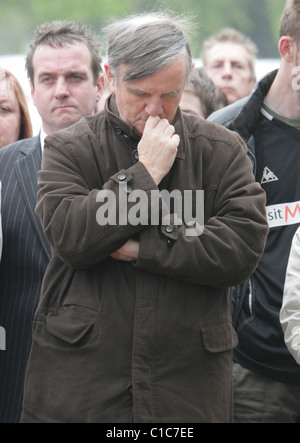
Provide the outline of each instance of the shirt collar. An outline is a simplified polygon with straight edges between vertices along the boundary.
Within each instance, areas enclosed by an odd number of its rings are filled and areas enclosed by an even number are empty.
[[[44,149],[44,145],[45,139],[47,136],[47,135],[44,130],[42,126],[40,133],[40,139],[42,154],[43,154]]]

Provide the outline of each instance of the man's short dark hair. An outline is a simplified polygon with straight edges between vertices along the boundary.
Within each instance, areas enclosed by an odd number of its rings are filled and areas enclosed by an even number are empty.
[[[39,46],[46,45],[53,47],[63,47],[80,43],[85,44],[90,52],[92,60],[92,68],[95,85],[99,76],[102,71],[100,51],[100,46],[96,41],[95,37],[89,27],[83,24],[67,21],[54,21],[50,23],[45,23],[37,27],[34,38],[30,44],[26,59],[26,68],[28,76],[32,84],[34,84],[34,74],[33,59],[35,51]]]

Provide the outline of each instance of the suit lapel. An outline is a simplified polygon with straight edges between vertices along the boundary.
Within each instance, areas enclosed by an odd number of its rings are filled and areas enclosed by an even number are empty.
[[[35,212],[35,209],[37,201],[37,195],[39,188],[37,183],[38,177],[38,172],[41,168],[42,155],[41,152],[40,137],[38,136],[28,140],[27,143],[22,147],[20,159],[15,163],[15,170],[20,187],[28,212],[38,237],[45,252],[49,259],[51,258],[51,248],[45,237],[41,224]]]

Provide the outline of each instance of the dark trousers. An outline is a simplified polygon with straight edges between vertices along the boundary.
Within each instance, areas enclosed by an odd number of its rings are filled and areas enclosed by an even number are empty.
[[[233,374],[234,400],[234,423],[300,423],[300,386],[285,384],[263,377],[252,372],[236,363],[234,363]]]

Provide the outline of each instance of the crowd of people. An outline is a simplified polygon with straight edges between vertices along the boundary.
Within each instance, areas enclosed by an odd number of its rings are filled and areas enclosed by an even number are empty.
[[[257,82],[255,72],[257,48],[248,36],[227,27],[203,42],[203,67],[196,67],[183,20],[163,13],[140,14],[119,19],[103,30],[107,43],[107,62],[103,65],[97,39],[88,26],[63,20],[39,25],[26,55],[26,66],[32,98],[43,123],[39,134],[33,137],[26,98],[17,79],[8,71],[0,68],[0,282],[0,327],[5,330],[6,346],[0,353],[0,423],[77,422],[128,423],[197,423],[201,422],[300,423],[300,185],[297,170],[300,122],[299,89],[295,80],[300,52],[300,0],[288,0],[281,17],[279,45],[280,67]],[[200,218],[187,219],[189,205]],[[156,203],[149,197],[160,195]]]

